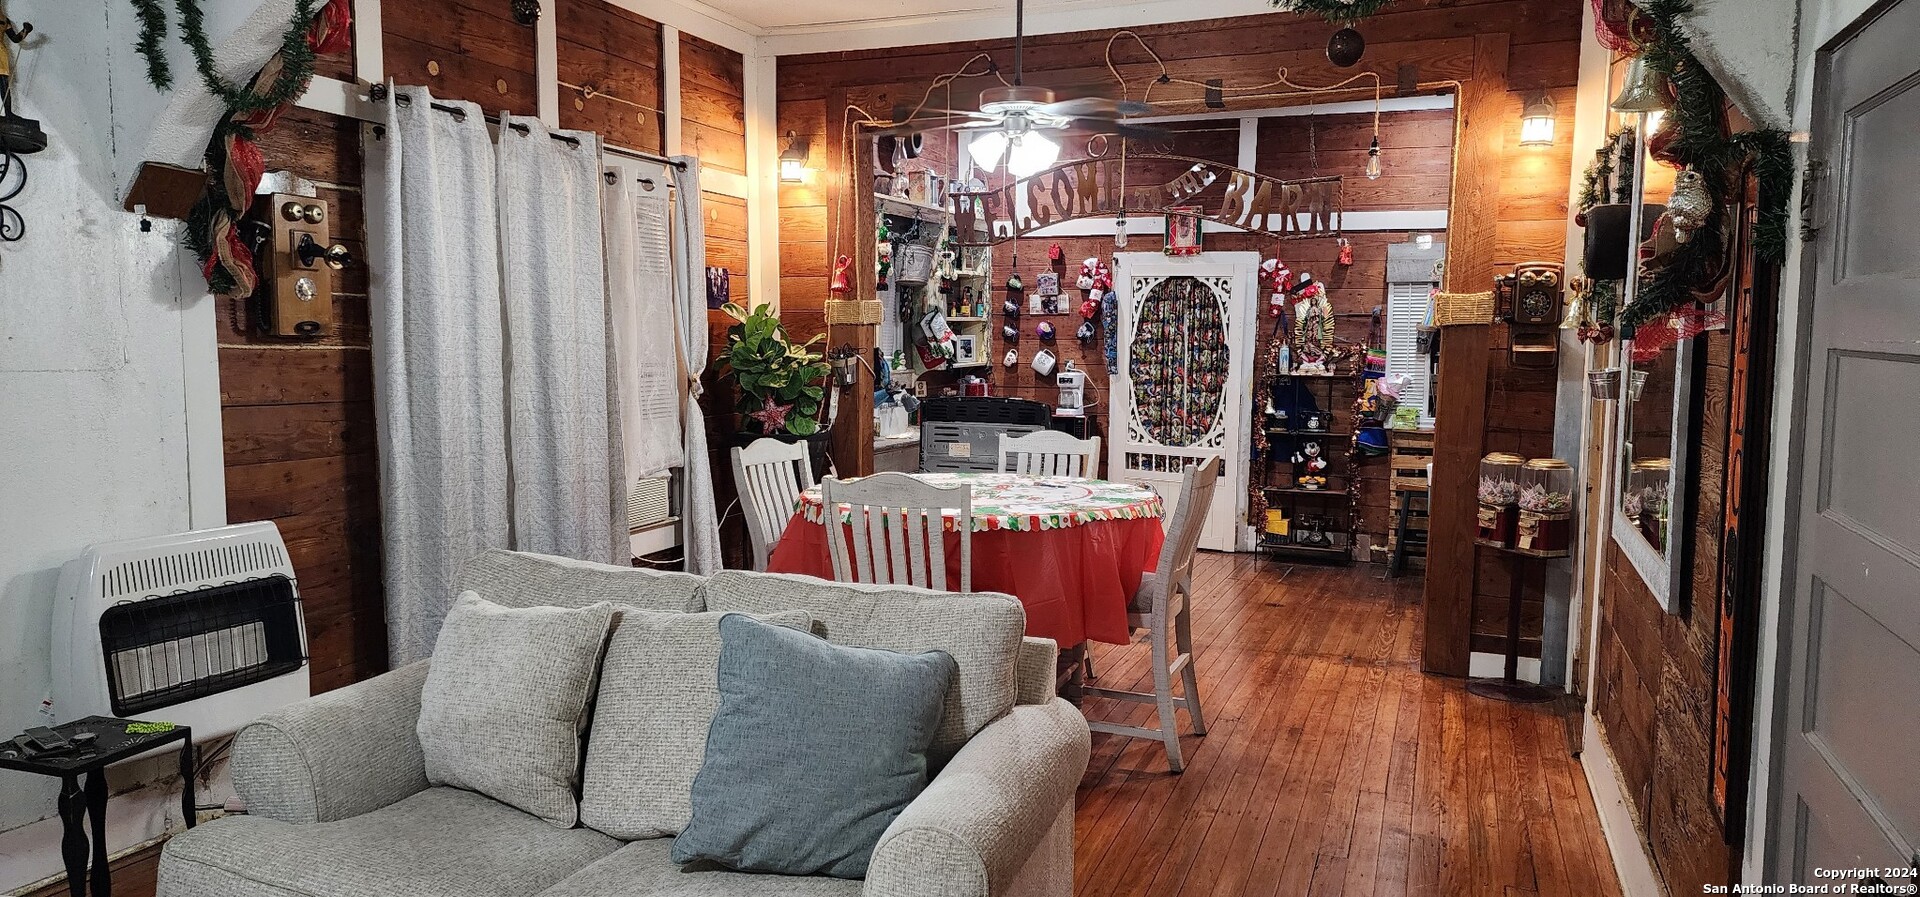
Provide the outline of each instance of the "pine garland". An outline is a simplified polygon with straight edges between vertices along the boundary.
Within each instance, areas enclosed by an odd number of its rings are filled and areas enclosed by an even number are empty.
[[[140,32],[135,51],[146,61],[148,80],[157,90],[169,90],[172,85],[171,68],[162,45],[167,35],[166,13],[158,0],[131,0],[140,24]]]
[[[1392,0],[1272,0],[1273,6],[1297,13],[1322,15],[1330,23],[1350,26],[1376,14],[1394,1]]]
[[[1650,69],[1671,83],[1675,100],[1669,116],[1673,133],[1668,155],[1701,175],[1714,199],[1714,210],[1704,225],[1667,257],[1665,266],[1642,276],[1635,302],[1621,313],[1622,325],[1641,325],[1695,299],[1693,289],[1712,280],[1721,262],[1727,226],[1724,206],[1744,166],[1752,161],[1760,184],[1760,224],[1756,234],[1756,257],[1773,264],[1785,259],[1787,208],[1793,183],[1792,157],[1784,131],[1765,130],[1729,136],[1723,127],[1727,95],[1691,51],[1689,40],[1677,22],[1694,11],[1692,0],[1649,0],[1642,8],[1653,26],[1651,38],[1640,50]]]

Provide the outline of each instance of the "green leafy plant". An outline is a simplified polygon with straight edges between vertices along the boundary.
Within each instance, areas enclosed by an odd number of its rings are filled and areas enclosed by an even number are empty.
[[[805,437],[820,432],[819,416],[825,391],[824,382],[830,371],[823,354],[811,348],[826,341],[826,334],[819,334],[801,343],[794,343],[769,304],[758,305],[750,313],[735,303],[727,303],[720,309],[737,322],[728,329],[726,349],[722,357],[726,374],[739,386],[740,394],[737,406],[747,431],[768,435],[788,434]]]

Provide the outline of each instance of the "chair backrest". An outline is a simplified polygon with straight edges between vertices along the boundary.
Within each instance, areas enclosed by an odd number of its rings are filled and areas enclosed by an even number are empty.
[[[1162,596],[1177,590],[1184,594],[1189,591],[1191,571],[1198,542],[1208,516],[1223,463],[1222,459],[1216,457],[1199,466],[1189,464],[1184,468],[1179,502],[1168,520],[1165,539],[1156,570],[1159,581],[1166,584]]]
[[[1079,439],[1058,431],[1044,430],[1021,436],[1000,435],[999,440],[999,472],[1037,475],[1096,478],[1101,441],[1099,437]]]
[[[944,509],[955,509],[959,542],[959,592],[971,591],[971,490],[968,486],[936,487],[903,473],[886,472],[848,482],[828,477],[821,484],[829,547],[836,581],[906,585],[948,591],[944,537]],[[838,524],[838,509],[842,503],[850,507],[850,525]]]
[[[745,515],[752,546],[755,570],[765,571],[771,551],[783,534],[801,492],[815,485],[808,447],[804,441],[790,443],[770,438],[761,438],[744,448],[734,447],[731,452],[735,485]]]

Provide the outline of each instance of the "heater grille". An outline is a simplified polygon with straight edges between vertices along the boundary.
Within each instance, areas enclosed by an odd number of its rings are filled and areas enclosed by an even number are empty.
[[[175,594],[120,602],[103,611],[99,625],[111,704],[115,716],[129,716],[234,689],[298,669],[305,662],[299,601],[293,582],[282,574],[203,588]],[[196,552],[160,561],[122,565],[107,574],[108,579],[128,567],[141,568],[157,562],[212,565],[239,561],[225,556],[229,551],[246,552],[260,546],[240,546]]]
[[[211,580],[229,580],[255,571],[283,566],[288,562],[284,550],[277,541],[246,541],[140,559],[113,566],[102,575],[101,595],[109,598],[127,595],[148,594],[158,589],[173,587],[178,583]]]

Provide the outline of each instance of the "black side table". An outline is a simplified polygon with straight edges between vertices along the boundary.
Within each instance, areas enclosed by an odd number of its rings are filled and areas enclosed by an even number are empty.
[[[71,897],[86,897],[89,845],[84,822],[92,817],[92,897],[109,897],[111,891],[105,813],[108,794],[105,767],[175,741],[181,742],[179,765],[183,780],[182,809],[187,827],[193,827],[195,818],[193,782],[194,753],[190,727],[180,725],[161,733],[129,733],[127,727],[141,721],[92,716],[51,728],[70,739],[79,732],[93,733],[94,743],[57,754],[28,757],[13,741],[0,741],[0,768],[61,778],[62,785],[57,804],[64,828],[62,847]],[[86,775],[83,789],[80,776]]]

